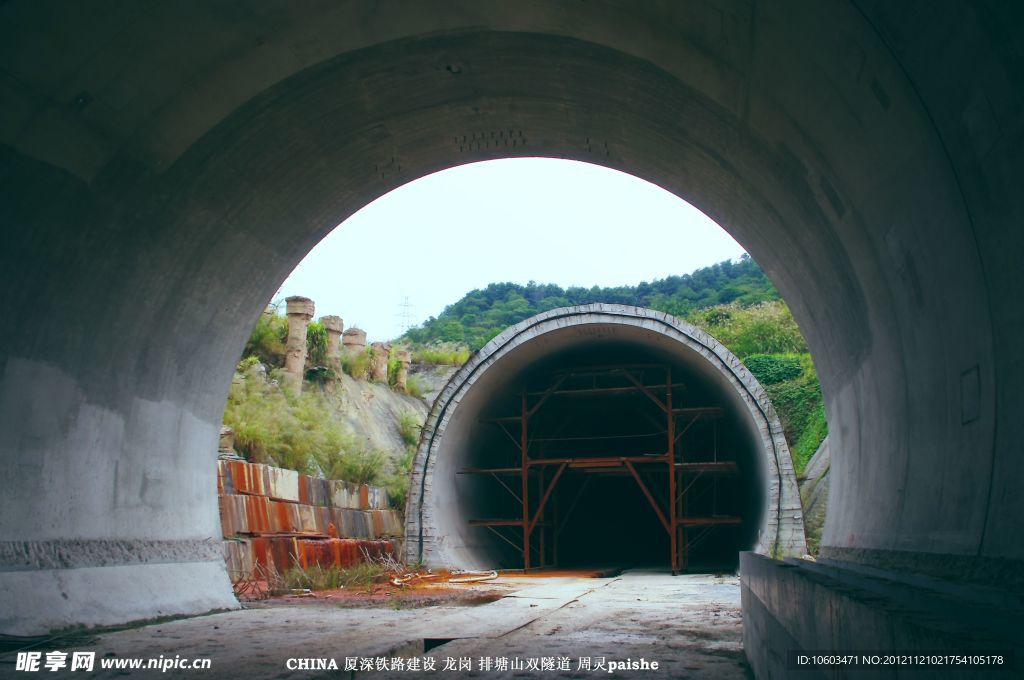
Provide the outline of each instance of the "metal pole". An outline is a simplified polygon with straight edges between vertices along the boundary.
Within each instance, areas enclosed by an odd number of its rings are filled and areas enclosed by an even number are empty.
[[[678,532],[678,516],[676,500],[676,476],[675,437],[674,428],[675,416],[673,410],[672,369],[670,365],[666,369],[666,388],[668,459],[669,508],[671,529],[669,533],[670,537],[671,565],[673,575],[678,575],[679,571]]]
[[[527,396],[526,387],[524,384],[521,400],[521,440],[520,444],[522,463],[521,481],[522,485],[522,510],[523,532],[523,550],[524,570],[530,569],[530,540],[531,532],[529,512],[529,472],[527,447],[528,443],[528,421],[529,415],[527,407]]]

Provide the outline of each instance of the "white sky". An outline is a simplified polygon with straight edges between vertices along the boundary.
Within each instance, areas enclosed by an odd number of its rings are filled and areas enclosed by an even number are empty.
[[[503,281],[553,283],[564,287],[630,285],[692,270],[743,254],[743,248],[703,213],[667,191],[636,177],[595,165],[554,159],[529,158],[492,161],[461,166],[415,180],[371,203],[343,223],[315,247],[285,281],[274,299],[300,294],[314,299],[317,317],[331,313],[342,317],[346,328],[355,325],[367,331],[370,340],[388,340],[404,333],[402,304],[407,296],[412,325],[439,314],[470,290]]]

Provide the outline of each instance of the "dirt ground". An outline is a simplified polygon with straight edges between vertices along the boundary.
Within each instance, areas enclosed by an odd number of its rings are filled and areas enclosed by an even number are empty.
[[[44,654],[54,650],[96,652],[96,666],[92,672],[46,672],[47,677],[110,678],[118,677],[261,678],[407,678],[424,675],[452,678],[749,678],[743,654],[739,588],[737,576],[691,575],[677,576],[655,571],[629,571],[618,576],[593,578],[573,572],[537,576],[503,575],[496,580],[471,584],[438,584],[401,591],[385,586],[368,593],[325,591],[312,595],[279,597],[246,604],[245,609],[148,625],[126,630],[51,640],[34,648]],[[137,670],[100,668],[100,664],[135,659],[210,659],[210,669]],[[0,655],[0,677],[29,677],[14,671],[15,654]]]

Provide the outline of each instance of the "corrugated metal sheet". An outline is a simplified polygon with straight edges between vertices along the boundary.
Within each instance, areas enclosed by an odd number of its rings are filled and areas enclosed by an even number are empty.
[[[336,532],[332,537],[328,527],[333,523],[333,516],[330,507],[314,506],[313,508],[316,518],[316,526],[319,534],[336,538],[341,536]],[[336,526],[334,531],[338,532]]]
[[[388,501],[386,489],[382,487],[370,486],[368,488],[368,502],[367,507],[371,509],[388,509]]]
[[[226,537],[232,537],[238,534],[257,534],[270,533],[274,530],[270,514],[270,501],[264,497],[239,495],[220,496],[219,500],[222,528],[222,534]]]
[[[230,578],[233,582],[240,579],[252,577],[255,565],[254,555],[251,542],[246,540],[226,540],[222,544],[225,557],[226,567]]]
[[[331,505],[338,508],[342,508],[359,509],[359,485],[339,480],[331,480],[329,484],[331,491]]]
[[[374,535],[377,537],[392,536],[401,536],[404,530],[398,511],[392,510],[371,510],[367,512],[371,517]]]
[[[340,537],[349,538],[364,538],[368,537],[365,519],[361,511],[344,508],[333,508],[334,522]]]
[[[218,495],[228,495],[236,493],[231,478],[231,474],[230,461],[218,459],[218,473],[217,477],[218,485]]]
[[[364,551],[375,560],[384,554],[400,554],[400,539],[374,540],[379,537],[400,537],[404,531],[400,513],[387,507],[387,495],[384,488],[317,478],[269,466],[232,460],[219,460],[218,465],[218,486],[223,536],[232,539],[224,542],[225,561],[233,579],[252,574],[255,565],[273,565],[279,571],[284,571],[296,564],[346,567],[363,560]],[[329,531],[333,522],[336,534]]]
[[[299,526],[299,530],[301,533],[326,536],[326,531],[318,529],[316,518],[315,508],[309,505],[299,504],[295,506],[298,512]]]
[[[232,482],[237,493],[262,496],[266,494],[263,468],[268,467],[260,464],[252,464],[242,461],[228,461]]]
[[[332,489],[330,484],[327,480],[306,475],[299,475],[299,501],[305,504],[317,506],[326,506],[331,505],[332,497]]]
[[[313,566],[344,568],[366,561],[366,556],[373,560],[380,560],[382,556],[399,554],[397,544],[388,540],[338,539],[306,539],[294,537],[265,537],[242,541],[225,541],[236,545],[225,547],[226,558],[229,562],[229,572],[236,581],[243,569],[248,569],[245,576],[252,576],[253,565],[258,564],[266,568],[270,566],[282,573],[297,565],[307,568]]]
[[[243,497],[246,520],[249,533],[256,534],[268,533],[272,531],[272,525],[270,515],[270,502],[266,497],[258,496],[251,496],[247,497]]]
[[[264,475],[265,495],[275,500],[299,503],[299,475],[296,471],[268,466],[262,466]]]
[[[238,495],[224,495],[219,497],[219,505],[222,529],[222,533],[225,538],[229,538],[241,533],[249,533],[246,511],[244,502],[247,497]]]

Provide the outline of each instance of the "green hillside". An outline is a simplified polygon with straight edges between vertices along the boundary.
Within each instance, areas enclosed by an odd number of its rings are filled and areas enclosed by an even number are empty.
[[[798,473],[802,472],[808,460],[827,433],[823,403],[816,372],[804,340],[787,306],[759,266],[745,254],[740,260],[722,262],[682,276],[673,276],[632,286],[563,289],[557,285],[498,283],[470,292],[439,315],[408,331],[404,338],[423,354],[425,348],[463,346],[475,351],[507,327],[539,313],[559,307],[596,303],[615,303],[641,306],[667,312],[686,320],[715,336],[743,361],[765,387],[782,421]]]
[[[446,308],[439,317],[431,317],[418,328],[410,329],[405,337],[415,344],[457,343],[466,345],[474,352],[505,328],[539,313],[560,307],[597,303],[614,303],[641,306],[664,311],[683,318],[695,310],[731,303],[746,307],[758,303],[780,299],[778,292],[753,260],[744,255],[738,262],[725,261],[683,276],[673,276],[634,286],[604,287],[572,287],[565,289],[553,284],[536,284],[497,283],[467,293],[462,299]]]

